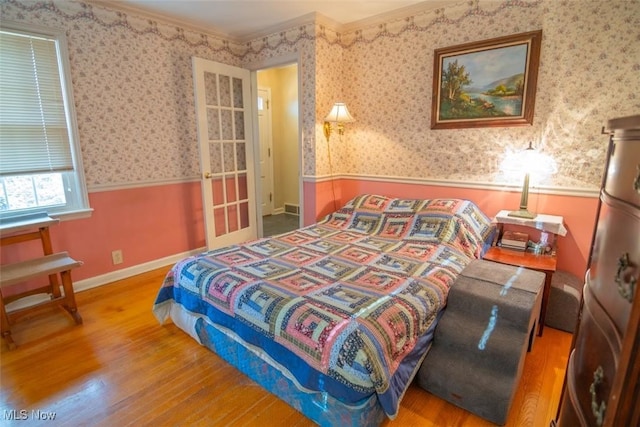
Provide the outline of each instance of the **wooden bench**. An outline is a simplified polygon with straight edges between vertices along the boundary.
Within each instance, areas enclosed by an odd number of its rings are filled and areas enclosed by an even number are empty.
[[[35,216],[16,222],[8,224],[2,224],[1,230],[2,234],[1,240],[2,246],[40,239],[43,247],[44,256],[34,258],[0,266],[0,319],[1,323],[0,332],[10,349],[14,349],[16,345],[11,336],[11,326],[20,320],[38,311],[54,306],[59,306],[65,309],[73,318],[76,324],[82,324],[82,319],[78,312],[71,277],[71,270],[82,265],[82,262],[75,260],[66,252],[53,253],[49,233],[49,225],[59,222],[47,216]],[[48,276],[49,281],[48,285],[11,295],[4,295],[8,287],[40,276]],[[7,304],[25,297],[43,293],[50,294],[50,299],[7,312]],[[58,276],[62,284],[63,293],[61,294]]]

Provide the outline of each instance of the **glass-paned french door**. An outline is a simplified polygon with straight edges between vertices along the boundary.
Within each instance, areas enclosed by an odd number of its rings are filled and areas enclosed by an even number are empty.
[[[193,58],[194,79],[202,180],[204,214],[208,248],[211,249],[248,240],[257,236],[252,127],[252,105],[250,91],[250,71],[198,58]]]

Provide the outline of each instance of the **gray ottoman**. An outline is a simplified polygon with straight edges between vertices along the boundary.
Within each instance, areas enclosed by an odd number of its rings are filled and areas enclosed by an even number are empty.
[[[463,271],[453,284],[449,292],[447,306],[436,328],[432,346],[418,372],[417,381],[420,387],[452,403],[496,424],[504,425],[521,376],[526,352],[533,342],[540,312],[545,278],[543,273],[481,260],[473,260]]]
[[[558,271],[553,274],[552,279],[550,293],[545,320],[545,325],[565,331],[573,333],[575,329],[584,282],[577,277],[565,271]]]

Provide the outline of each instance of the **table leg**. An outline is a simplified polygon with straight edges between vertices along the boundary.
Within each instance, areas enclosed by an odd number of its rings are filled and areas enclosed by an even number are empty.
[[[543,292],[539,322],[538,336],[542,336],[545,320],[548,301],[550,295],[550,291],[553,272],[549,271],[545,271],[545,282]]]

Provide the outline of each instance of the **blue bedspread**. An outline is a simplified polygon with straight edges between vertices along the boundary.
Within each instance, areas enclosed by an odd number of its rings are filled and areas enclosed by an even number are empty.
[[[162,323],[168,318],[167,305],[179,304],[190,312],[206,317],[207,321],[233,331],[243,342],[259,348],[291,373],[303,389],[325,392],[347,405],[356,404],[376,394],[380,404],[390,419],[396,416],[400,400],[428,348],[434,323],[446,303],[448,291],[456,277],[471,260],[480,256],[493,229],[489,219],[472,202],[454,199],[409,200],[363,194],[317,224],[275,237],[253,241],[208,252],[177,263],[167,276],[156,300],[153,311]]]

